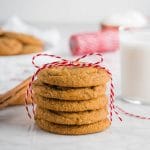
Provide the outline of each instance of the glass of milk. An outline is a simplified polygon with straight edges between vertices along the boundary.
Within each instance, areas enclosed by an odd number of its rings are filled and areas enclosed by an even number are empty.
[[[123,100],[134,103],[139,104],[150,104],[150,28],[141,28],[139,29],[121,29],[120,32],[120,39],[121,59],[121,90],[122,92],[121,96]]]

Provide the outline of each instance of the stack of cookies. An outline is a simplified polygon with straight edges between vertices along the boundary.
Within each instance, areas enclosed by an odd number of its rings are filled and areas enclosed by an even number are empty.
[[[0,30],[0,55],[14,55],[23,54],[34,53],[42,51],[43,47],[43,42],[39,39],[31,35],[20,33],[15,32],[11,32]]]
[[[40,71],[37,77],[37,80],[33,82],[34,98],[37,105],[36,109],[35,120],[36,124],[41,128],[47,131],[59,134],[74,135],[93,133],[102,131],[108,127],[109,127],[110,123],[109,119],[107,118],[108,112],[107,108],[108,100],[106,94],[106,84],[110,78],[107,72],[103,69],[99,69],[91,67],[82,67],[84,68],[68,66],[70,67],[56,67],[44,69]]]

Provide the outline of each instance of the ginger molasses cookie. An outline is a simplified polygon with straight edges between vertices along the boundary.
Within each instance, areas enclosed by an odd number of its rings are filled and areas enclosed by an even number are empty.
[[[93,110],[80,112],[63,112],[53,111],[45,109],[43,109],[39,107],[36,108],[36,113],[35,118],[42,119],[46,120],[53,123],[69,125],[76,125],[89,124],[97,122],[101,120],[105,120],[103,119],[107,118],[108,112],[106,108],[101,109],[97,110]]]
[[[108,102],[108,100],[107,96],[104,95],[95,99],[87,100],[78,101],[62,100],[46,98],[36,94],[35,96],[34,94],[34,99],[36,104],[40,107],[44,109],[54,110],[55,111],[72,112],[84,111],[91,110],[101,109],[107,106]]]
[[[26,44],[37,45],[42,46],[43,44],[43,42],[39,39],[34,36],[22,33],[13,32],[9,32],[5,31],[4,35],[10,38],[16,39],[20,41],[21,43]]]
[[[63,87],[54,86],[50,86],[47,84],[45,84],[37,80],[33,82],[33,88],[34,92],[39,94],[40,95],[44,97],[57,99],[72,100],[87,100],[97,98],[102,95],[104,95],[106,90],[106,86],[102,85],[101,85],[94,87],[77,88]]]
[[[80,67],[76,67],[68,66],[70,67],[58,66],[60,67],[55,67],[41,70],[38,75],[38,79],[45,83],[52,85],[68,87],[86,87],[97,86],[102,84],[106,84],[109,81],[110,77],[107,72],[103,69],[101,69],[90,67],[86,67],[82,68]]]
[[[31,45],[27,44],[29,45],[23,45],[22,52],[20,53],[25,54],[34,53],[41,52],[42,51],[42,47],[37,45]]]
[[[18,41],[17,40],[5,37],[0,37],[0,55],[12,55],[19,54],[22,49],[22,44]]]
[[[109,119],[104,119],[106,120],[99,121],[95,123],[84,125],[63,125],[52,123],[48,121],[42,119],[38,119],[36,118],[35,120],[38,126],[43,129],[50,132],[58,134],[69,135],[80,135],[93,133],[100,132],[104,130],[110,126],[110,122]]]

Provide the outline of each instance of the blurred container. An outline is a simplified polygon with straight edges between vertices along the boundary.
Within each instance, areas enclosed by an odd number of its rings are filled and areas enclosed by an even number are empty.
[[[131,28],[137,28],[146,27],[148,24],[148,17],[147,17],[140,12],[136,11],[128,11],[130,12],[119,13],[113,14],[104,18],[101,23],[100,25],[102,30],[117,30],[120,28],[118,27]]]
[[[121,96],[123,100],[134,103],[141,104],[150,104],[150,29],[146,28],[142,28],[140,29],[129,29],[127,30],[123,29],[120,34],[121,44],[120,42],[121,52],[121,68],[122,94]]]

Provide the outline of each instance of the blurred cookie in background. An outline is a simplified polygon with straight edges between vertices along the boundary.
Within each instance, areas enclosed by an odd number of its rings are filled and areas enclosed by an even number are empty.
[[[8,37],[16,39],[22,43],[25,44],[29,44],[43,46],[43,42],[39,39],[34,36],[22,33],[12,32],[5,32],[4,35]]]
[[[17,40],[5,37],[0,37],[0,55],[13,55],[21,53],[22,49],[22,44],[18,41]]]
[[[4,56],[13,55],[27,54],[41,52],[44,46],[44,44],[41,40],[34,36],[27,34],[16,32],[8,32],[1,29],[0,30],[0,55],[6,55]]]
[[[22,55],[23,54],[36,53],[42,51],[42,47],[38,45],[23,45],[22,51]]]
[[[4,32],[0,27],[0,36],[2,36]]]

